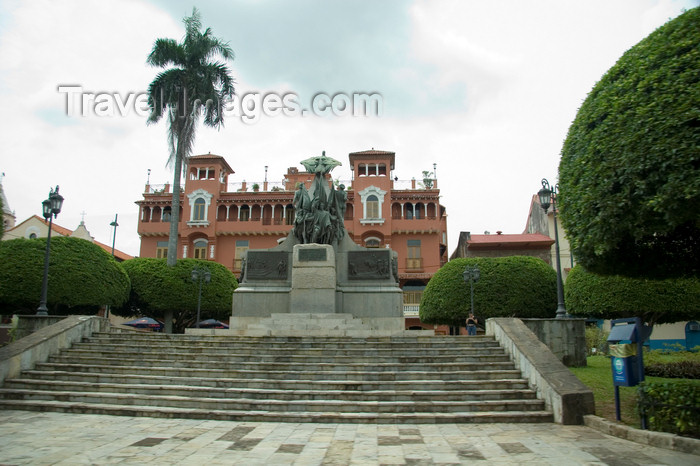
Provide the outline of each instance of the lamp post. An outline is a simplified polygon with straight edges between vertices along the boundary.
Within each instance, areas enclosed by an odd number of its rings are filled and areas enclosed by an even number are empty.
[[[568,318],[569,316],[566,310],[564,300],[563,285],[560,260],[560,252],[556,211],[556,197],[559,188],[557,184],[552,188],[547,180],[543,178],[541,182],[543,187],[538,191],[539,202],[546,215],[550,205],[552,206],[553,219],[555,236],[556,267],[557,277],[557,290],[558,304],[556,312],[556,319]]]
[[[114,258],[115,243],[116,239],[116,234],[117,228],[119,225],[117,222],[118,214],[115,214],[115,220],[109,224],[114,228],[113,238],[112,251],[111,253]]]
[[[473,314],[474,312],[474,298],[473,287],[474,283],[478,282],[480,275],[480,269],[476,266],[466,266],[463,273],[463,277],[465,282],[470,284],[470,294],[471,300],[470,313]]]
[[[59,187],[57,184],[55,191],[51,188],[48,199],[42,201],[43,217],[49,221],[49,226],[45,254],[44,266],[40,305],[37,310],[37,315],[48,316],[48,310],[46,305],[47,301],[48,283],[48,275],[50,251],[50,246],[52,227],[52,220],[60,213],[64,199],[59,193]]]
[[[117,228],[119,225],[117,221],[118,214],[115,214],[115,219],[114,221],[110,223],[110,226],[114,227],[113,240],[111,254],[114,258],[115,243],[116,239],[116,232]],[[111,306],[108,304],[106,307],[105,318],[109,318],[110,310]],[[149,176],[150,174],[150,169],[149,171]]]
[[[199,328],[200,326],[201,296],[202,294],[202,286],[203,282],[208,284],[211,280],[211,275],[210,271],[206,268],[202,267],[195,267],[191,273],[191,278],[193,282],[198,282],[198,293],[197,316],[197,320],[196,327]]]

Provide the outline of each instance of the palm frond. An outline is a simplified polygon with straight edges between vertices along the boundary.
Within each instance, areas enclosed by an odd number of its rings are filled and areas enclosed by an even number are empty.
[[[164,67],[170,65],[183,66],[186,60],[186,51],[184,47],[173,39],[168,39],[159,38],[155,42],[151,52],[147,58],[146,63],[155,67]]]

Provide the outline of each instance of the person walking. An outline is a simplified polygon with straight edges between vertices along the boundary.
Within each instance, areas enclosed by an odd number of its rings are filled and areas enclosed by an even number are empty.
[[[476,325],[478,324],[478,320],[474,315],[473,313],[470,313],[466,321],[467,334],[471,336],[472,335],[476,335]]]

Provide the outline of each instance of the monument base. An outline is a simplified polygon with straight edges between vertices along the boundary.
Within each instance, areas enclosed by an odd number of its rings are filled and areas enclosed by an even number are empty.
[[[221,333],[256,336],[278,335],[283,336],[350,336],[357,337],[409,335],[413,336],[432,335],[433,331],[406,331],[403,313],[403,296],[397,280],[397,255],[389,249],[369,249],[358,246],[346,236],[337,245],[299,244],[291,233],[280,246],[266,250],[252,250],[247,253],[242,282],[233,294],[233,311],[228,330]]]
[[[290,293],[289,313],[336,313],[336,265],[334,251],[332,245],[310,244],[298,244],[293,246],[292,261],[292,285]]]
[[[404,318],[358,318],[346,313],[276,313],[266,318],[250,317],[232,317],[229,330],[218,331],[223,334],[253,336],[292,336],[296,337],[311,336],[326,337],[330,336],[363,338],[370,337],[399,336],[419,336],[434,335],[434,331],[410,331],[404,330]]]

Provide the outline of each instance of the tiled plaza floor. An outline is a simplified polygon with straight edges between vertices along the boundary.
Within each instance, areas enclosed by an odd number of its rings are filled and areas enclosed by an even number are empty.
[[[121,417],[117,416],[5,411],[0,414],[0,465],[150,464],[177,465],[323,465],[445,465],[468,464],[606,465],[650,465],[697,466],[700,462],[698,456],[642,445],[602,434],[588,427],[551,424],[462,424],[400,425],[267,423]]]

